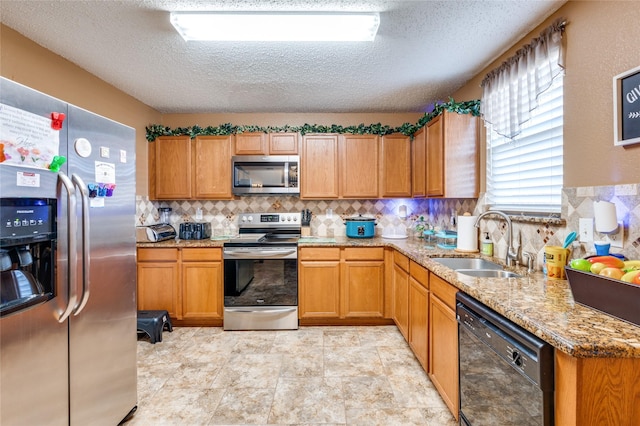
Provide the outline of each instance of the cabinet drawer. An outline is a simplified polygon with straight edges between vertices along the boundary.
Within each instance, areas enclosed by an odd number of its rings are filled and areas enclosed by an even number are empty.
[[[182,251],[182,261],[220,261],[222,257],[221,249],[217,248],[183,248]]]
[[[444,280],[432,273],[430,275],[430,289],[432,293],[436,296],[450,308],[455,311],[456,301],[455,297],[458,289]]]
[[[429,288],[428,277],[428,270],[412,260],[410,262],[410,275],[419,283],[425,288],[427,289]]]
[[[338,247],[326,248],[310,247],[306,247],[299,250],[299,260],[340,260],[340,250]]]
[[[409,272],[409,258],[401,253],[397,251],[394,251],[393,257],[394,261],[394,263],[401,267],[404,271]]]
[[[137,248],[137,261],[141,262],[150,261],[157,261],[176,262],[178,258],[178,248]]]
[[[345,248],[343,251],[343,258],[346,260],[384,260],[384,249],[381,247],[373,247],[369,248]]]

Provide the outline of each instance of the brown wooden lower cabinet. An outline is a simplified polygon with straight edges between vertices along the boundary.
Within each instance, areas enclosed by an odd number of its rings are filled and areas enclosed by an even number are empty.
[[[178,263],[178,249],[172,248],[153,249],[139,248],[137,252],[137,310],[167,310],[171,318],[178,319],[179,291],[179,281],[180,273]]]
[[[175,325],[221,325],[223,314],[223,277],[222,254],[220,248],[137,248],[137,306],[139,310],[167,310]]]
[[[640,426],[640,358],[577,358],[556,350],[555,363],[555,424],[565,426],[597,425],[616,426]]]
[[[409,308],[408,331],[409,337],[408,342],[416,357],[418,359],[425,371],[428,371],[428,357],[429,343],[428,339],[429,333],[428,329],[429,323],[429,295],[428,272],[427,270],[411,260],[410,265],[409,292]]]
[[[429,276],[430,301],[429,306],[429,362],[428,375],[457,421],[459,416],[458,331],[458,326],[455,311],[455,295],[458,289],[432,273]]]
[[[299,316],[300,320],[327,319],[384,319],[384,251],[383,247],[367,248],[322,248],[311,247],[299,249]]]
[[[402,254],[396,251],[393,257],[393,284],[392,288],[393,294],[393,308],[392,317],[396,325],[401,333],[408,342],[409,338],[409,272],[409,259]]]

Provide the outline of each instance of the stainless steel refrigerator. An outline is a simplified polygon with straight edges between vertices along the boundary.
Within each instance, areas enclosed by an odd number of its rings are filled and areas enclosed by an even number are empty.
[[[2,236],[0,249],[3,261],[3,302],[0,320],[0,425],[116,425],[136,410],[136,343],[135,182],[135,130],[0,77],[0,199],[2,203]],[[51,210],[51,227],[47,233],[37,228],[47,226],[48,220],[37,217],[44,204]],[[35,249],[44,244],[43,252],[53,253],[53,268],[47,268],[44,256]],[[56,172],[56,157],[66,157],[66,161]],[[47,284],[46,274],[49,269],[53,279]],[[34,277],[40,273],[41,283]],[[14,280],[5,277],[22,277]]]

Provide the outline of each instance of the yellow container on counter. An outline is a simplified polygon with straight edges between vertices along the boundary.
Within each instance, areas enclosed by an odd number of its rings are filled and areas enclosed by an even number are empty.
[[[563,268],[567,265],[570,255],[570,249],[559,246],[545,246],[545,257],[547,277],[551,279],[566,279],[565,268]]]

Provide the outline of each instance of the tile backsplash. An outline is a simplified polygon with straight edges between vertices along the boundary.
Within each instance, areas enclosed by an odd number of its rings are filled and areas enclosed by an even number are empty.
[[[301,200],[297,197],[287,196],[251,196],[239,197],[233,200],[196,200],[152,201],[145,197],[137,196],[136,225],[148,225],[158,223],[159,218],[158,207],[172,207],[171,224],[177,229],[182,222],[195,221],[197,208],[202,210],[202,221],[211,222],[213,236],[234,235],[237,231],[237,216],[244,212],[298,212],[307,208],[314,214],[311,223],[311,234],[321,236],[337,236],[345,234],[345,226],[342,217],[360,214],[377,217],[376,235],[381,235],[386,227],[405,227],[411,232],[417,219],[422,216],[426,222],[438,229],[455,229],[455,218],[465,213],[478,214],[484,210],[484,196],[477,199],[376,199],[370,200]],[[593,202],[603,200],[615,203],[619,222],[624,222],[624,245],[622,249],[612,248],[613,252],[622,252],[629,258],[640,259],[640,183],[614,186],[563,188],[561,221],[513,217],[514,244],[521,251],[528,251],[536,254],[537,262],[540,266],[545,245],[561,245],[569,232],[579,230],[579,218],[593,217]],[[493,215],[482,221],[480,231],[489,233],[494,245],[494,256],[501,258],[506,254],[506,223]],[[572,257],[581,257],[594,251],[592,243],[575,242]],[[400,206],[406,206],[407,218],[398,217]],[[594,231],[594,238],[600,240],[603,236]]]

